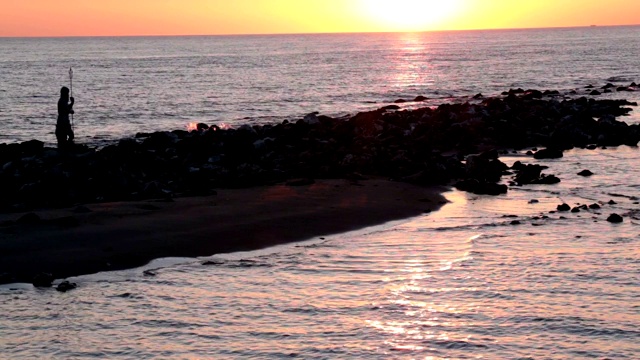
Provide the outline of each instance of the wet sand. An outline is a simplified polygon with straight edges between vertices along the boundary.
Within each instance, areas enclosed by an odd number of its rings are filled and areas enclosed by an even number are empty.
[[[42,272],[50,273],[58,279],[79,275],[141,266],[156,258],[209,256],[214,254],[258,249],[288,242],[299,241],[358,229],[418,215],[438,209],[446,201],[441,195],[444,189],[437,187],[428,188],[383,180],[350,181],[346,180],[322,180],[306,186],[277,185],[244,189],[219,190],[217,196],[178,198],[171,202],[155,201],[89,204],[81,208],[59,209],[34,212],[43,220],[22,223],[16,222],[23,214],[0,214],[0,283],[17,282],[30,282],[35,275]]]

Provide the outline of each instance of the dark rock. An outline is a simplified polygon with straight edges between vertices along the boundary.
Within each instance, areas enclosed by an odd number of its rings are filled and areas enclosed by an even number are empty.
[[[599,204],[595,203],[590,205],[589,204],[589,208],[594,210],[599,209],[602,207]]]
[[[466,159],[466,173],[467,177],[477,179],[482,182],[495,182],[499,181],[504,171],[508,170],[508,166],[499,160],[497,151],[493,150],[494,151],[489,151],[476,155],[469,155]]]
[[[53,225],[66,228],[75,227],[80,225],[80,222],[76,217],[72,216],[66,216],[64,217],[56,218],[48,221]]]
[[[510,225],[521,225],[521,221],[517,220],[514,220],[510,222]]]
[[[581,211],[580,207],[575,207],[571,209],[572,214],[573,213],[577,213]]]
[[[400,106],[396,105],[388,105],[383,107],[380,109],[387,110],[397,110],[401,109]]]
[[[146,138],[152,135],[150,134],[152,133],[150,133],[139,132],[135,134],[135,138]]]
[[[49,273],[38,273],[32,280],[32,284],[36,287],[51,287],[54,280],[54,277]]]
[[[131,138],[126,138],[128,139],[121,139],[118,144],[118,148],[120,151],[127,152],[129,153],[134,152],[138,149],[139,145],[137,141],[136,140]]]
[[[207,260],[202,263],[203,266],[213,266],[222,265],[226,262],[222,261]]]
[[[586,170],[583,170],[576,175],[578,175],[582,176],[587,177],[594,175],[590,170],[584,169]]]
[[[19,151],[24,155],[30,156],[35,155],[41,153],[44,147],[44,143],[42,141],[36,140],[29,140],[18,145],[19,147]]]
[[[479,93],[475,95],[472,97],[475,99],[480,99],[484,98],[483,94],[481,93]]]
[[[77,284],[76,283],[72,283],[66,280],[62,282],[56,287],[56,289],[57,291],[62,292],[66,292],[77,288]]]
[[[157,273],[151,270],[144,270],[143,273],[143,275],[149,277],[153,277],[157,276]]]
[[[486,181],[481,181],[477,179],[467,179],[456,182],[455,187],[459,190],[469,192],[480,195],[492,195],[494,196],[508,193],[508,188],[506,185],[498,184]]]
[[[618,203],[616,201],[612,200],[611,200],[607,203],[610,205],[615,205]]]
[[[528,100],[535,99],[540,99],[543,97],[543,93],[541,91],[537,90],[532,90],[530,89],[526,91],[523,96],[523,99],[530,99]]]
[[[605,89],[615,88],[616,86],[611,83],[607,83],[607,84],[600,88]]]
[[[564,153],[560,150],[551,148],[545,148],[547,149],[542,149],[538,151],[534,154],[534,158],[537,159],[551,159],[562,158]]]
[[[516,184],[519,185],[543,183],[541,171],[549,167],[536,164],[523,164],[519,161],[516,161],[512,167],[512,168],[517,174],[513,179]]]
[[[532,182],[532,184],[537,184],[550,185],[560,183],[561,181],[559,178],[554,175],[548,175],[542,174],[540,178]]]
[[[393,102],[397,104],[402,103],[406,103],[407,101],[403,99],[398,99]]]
[[[621,216],[617,214],[613,213],[607,219],[608,222],[615,223],[621,223],[624,221],[622,216]]]
[[[309,125],[315,125],[320,123],[320,121],[317,115],[320,114],[317,112],[313,112],[308,114],[303,118],[304,123],[308,124]]]
[[[594,90],[590,92],[589,95],[596,96],[603,94],[601,92],[597,90]]]
[[[417,96],[414,100],[414,102],[421,102],[427,100],[428,100],[428,98],[424,96]]]
[[[27,213],[19,218],[16,222],[17,224],[24,225],[31,225],[40,223],[42,220],[40,216],[34,213]]]
[[[159,198],[171,198],[171,192],[163,189],[163,185],[156,181],[151,181],[146,183],[142,189],[142,193],[145,198],[152,198],[150,199]]]
[[[564,203],[562,204],[557,206],[557,211],[566,212],[571,210],[571,208],[568,204]]]

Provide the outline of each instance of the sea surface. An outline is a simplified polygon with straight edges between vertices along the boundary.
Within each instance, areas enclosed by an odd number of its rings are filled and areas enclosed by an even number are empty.
[[[17,283],[0,287],[0,359],[75,358],[135,359],[161,358],[350,359],[640,359],[640,155],[637,147],[623,147],[567,151],[562,159],[537,161],[519,152],[501,158],[509,165],[518,160],[550,166],[545,172],[562,178],[561,184],[514,187],[504,196],[478,196],[453,190],[444,194],[450,202],[437,212],[369,228],[248,253],[220,254],[198,259],[159,259],[142,268],[70,278],[80,286],[67,294]],[[75,123],[80,142],[98,145],[143,131],[184,129],[190,121],[232,126],[297,119],[312,111],[338,116],[379,107],[399,98],[429,97],[427,104],[466,101],[478,92],[489,96],[516,87],[585,92],[584,86],[640,82],[640,27],[589,28],[431,33],[129,38],[0,39],[0,142],[14,142],[37,138],[52,145],[58,87],[69,84],[68,67],[74,68],[73,89],[77,101]],[[600,204],[601,209],[569,213],[554,212],[559,204]],[[640,92],[608,93],[606,97],[640,101]],[[605,221],[612,212],[625,217],[620,225]],[[623,121],[639,123],[638,108]],[[576,175],[585,168],[596,174],[588,178]]]

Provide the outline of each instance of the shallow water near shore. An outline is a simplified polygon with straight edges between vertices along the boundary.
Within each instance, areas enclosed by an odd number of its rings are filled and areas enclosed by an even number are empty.
[[[0,286],[0,358],[276,358],[573,359],[636,359],[640,351],[640,155],[637,148],[623,146],[609,149],[567,151],[563,159],[538,161],[519,153],[501,158],[509,165],[518,160],[550,166],[545,172],[562,178],[561,184],[514,187],[505,196],[491,197],[452,191],[446,194],[450,202],[439,211],[403,221],[254,252],[217,255],[201,259],[160,259],[143,268],[71,278],[80,287],[67,293],[20,284]],[[639,27],[599,28],[412,34],[371,34],[238,37],[62,39],[0,39],[0,142],[16,142],[36,138],[51,144],[58,88],[66,84],[69,65],[75,68],[74,91],[78,100],[76,122],[79,142],[96,145],[145,131],[183,129],[191,121],[234,125],[296,119],[313,110],[333,116],[376,108],[397,98],[432,97],[423,106],[465,100],[479,92],[492,96],[511,87],[586,91],[583,86],[640,82]],[[563,202],[571,205],[601,203],[601,209],[569,213],[549,213]],[[603,96],[639,101],[640,92],[615,92]],[[624,223],[614,224],[605,221],[612,212],[624,216]],[[638,108],[620,121],[640,123]],[[588,179],[575,174],[585,168],[596,174]]]
[[[77,277],[78,289],[64,294],[51,289],[38,290],[28,286],[3,286],[0,290],[0,303],[5,315],[0,322],[2,355],[11,358],[49,357],[80,358],[352,358],[509,359],[520,358],[573,359],[589,358],[634,359],[640,352],[640,210],[637,199],[640,155],[636,148],[623,147],[604,150],[571,150],[561,159],[541,162],[564,181],[557,185],[538,185],[512,189],[507,196],[489,197],[452,191],[446,194],[450,202],[439,211],[403,221],[345,234],[254,252],[221,255],[200,259],[163,259],[139,269]],[[572,205],[601,203],[602,209],[576,213],[551,213],[562,201]],[[611,212],[625,216],[623,224],[611,224],[605,220]],[[537,162],[522,155],[512,155],[502,161]],[[590,179],[575,175],[585,167],[596,173]],[[143,270],[151,270],[155,276],[145,276]]]

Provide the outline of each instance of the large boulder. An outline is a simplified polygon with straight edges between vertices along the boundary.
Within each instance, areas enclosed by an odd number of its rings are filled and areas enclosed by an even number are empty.
[[[553,159],[562,158],[563,154],[562,150],[560,150],[552,148],[545,148],[547,149],[542,149],[534,153],[534,158],[537,159]]]

